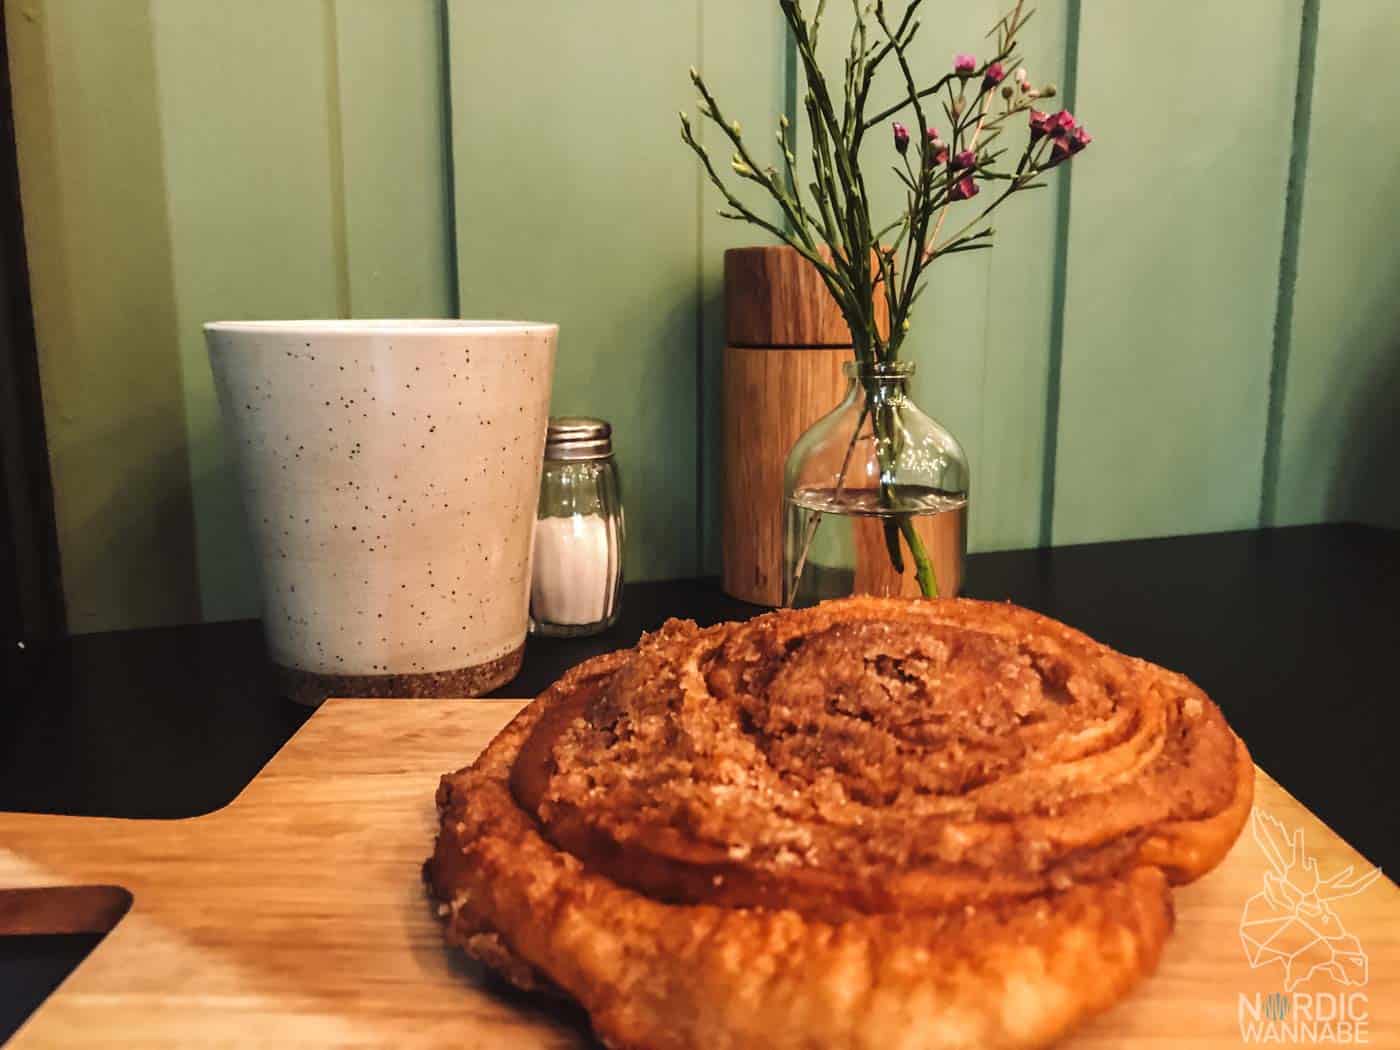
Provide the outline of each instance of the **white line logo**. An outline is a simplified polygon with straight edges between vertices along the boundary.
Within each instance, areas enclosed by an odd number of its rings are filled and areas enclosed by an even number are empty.
[[[1285,992],[1289,992],[1316,975],[1327,975],[1341,985],[1359,987],[1368,983],[1368,959],[1358,939],[1346,930],[1330,903],[1362,892],[1380,877],[1380,868],[1356,877],[1353,865],[1322,879],[1316,859],[1306,853],[1302,828],[1289,835],[1278,819],[1255,809],[1251,829],[1272,870],[1264,872],[1264,888],[1247,900],[1238,929],[1250,967],[1257,969],[1277,964],[1282,967]]]

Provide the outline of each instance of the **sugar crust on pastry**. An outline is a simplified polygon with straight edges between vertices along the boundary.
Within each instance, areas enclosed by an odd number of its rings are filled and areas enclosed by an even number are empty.
[[[1170,885],[1197,878],[1226,855],[1252,804],[1253,763],[1213,702],[1184,677],[1118,653],[1053,620],[1004,603],[858,598],[706,629],[674,620],[632,649],[578,665],[512,721],[472,766],[443,778],[438,797],[442,829],[426,874],[448,918],[448,938],[520,986],[557,988],[584,1005],[601,1040],[620,1050],[835,1047],[923,1050],[1044,1046],[1122,997],[1156,962],[1172,924]]]

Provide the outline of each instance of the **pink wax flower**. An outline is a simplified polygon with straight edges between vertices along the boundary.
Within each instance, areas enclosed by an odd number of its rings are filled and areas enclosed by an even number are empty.
[[[941,142],[937,129],[929,126],[926,130],[926,139],[930,146],[936,147]]]
[[[1055,139],[1066,136],[1072,132],[1076,126],[1073,116],[1068,110],[1062,110],[1049,118],[1045,132]]]
[[[995,62],[989,66],[984,75],[984,86],[989,89],[1001,83],[1005,76],[1005,71],[1001,62]]]
[[[1030,139],[1033,143],[1048,134],[1048,126],[1051,119],[1049,114],[1032,108],[1029,112]]]
[[[950,167],[954,171],[970,169],[975,166],[975,156],[972,150],[964,150],[955,155],[951,160]]]
[[[979,192],[979,188],[975,180],[970,176],[965,176],[954,184],[949,193],[949,201],[959,201],[968,199],[974,196]]]
[[[1083,126],[1075,125],[1069,132],[1052,140],[1051,154],[1045,165],[1046,168],[1052,168],[1067,160],[1087,147],[1093,140],[1091,136]]]
[[[955,55],[954,64],[954,72],[958,75],[965,78],[970,76],[975,72],[977,65],[977,61],[974,55],[964,53],[959,53]]]
[[[907,151],[910,140],[910,135],[906,126],[898,122],[894,122],[892,128],[895,147],[897,151],[900,155],[904,155]]]

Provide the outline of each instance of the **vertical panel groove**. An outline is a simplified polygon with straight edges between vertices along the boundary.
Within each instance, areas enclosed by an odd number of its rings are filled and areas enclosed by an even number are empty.
[[[439,0],[439,38],[438,69],[441,98],[441,119],[442,153],[445,171],[444,202],[447,278],[450,317],[458,317],[461,313],[458,255],[459,249],[456,216],[456,191],[455,160],[452,137],[451,45],[448,0]]]
[[[1266,527],[1276,524],[1283,423],[1289,355],[1291,351],[1294,308],[1305,179],[1307,174],[1317,42],[1318,0],[1302,0],[1298,74],[1293,114],[1292,145],[1289,168],[1271,363],[1259,516],[1259,525]]]
[[[324,0],[327,131],[329,171],[328,190],[332,259],[334,271],[337,316],[351,317],[351,303],[345,184],[345,154],[343,140],[343,120],[339,68],[340,52],[337,23],[336,0]]]
[[[1057,210],[1056,249],[1053,263],[1052,308],[1050,330],[1041,507],[1038,547],[1052,546],[1055,504],[1058,443],[1068,270],[1068,237],[1071,214],[1071,193],[1074,164],[1061,168],[1057,189]],[[1066,16],[1066,46],[1062,89],[1066,108],[1074,108],[1078,73],[1081,14],[1081,0],[1069,0]]]

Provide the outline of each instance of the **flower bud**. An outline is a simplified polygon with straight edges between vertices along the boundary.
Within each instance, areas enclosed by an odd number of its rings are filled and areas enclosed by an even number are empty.
[[[1000,92],[1003,99],[1008,100],[1012,99],[1015,93],[1015,90],[1012,85],[1008,84],[1007,85],[1003,85]]]
[[[754,174],[753,170],[736,154],[731,160],[731,169],[738,175],[747,177]]]
[[[949,193],[949,201],[957,201],[966,200],[978,194],[979,188],[975,180],[970,176],[966,176],[954,183]]]
[[[1057,86],[1052,83],[1047,83],[1038,93],[1040,97],[1050,98],[1056,96],[1058,92]]]
[[[994,62],[986,70],[984,76],[984,89],[989,89],[996,86],[1001,83],[1005,76],[1005,71],[1001,62]]]
[[[1051,119],[1050,114],[1032,108],[1029,112],[1030,139],[1033,144],[1048,133],[1048,126]]]
[[[975,72],[977,64],[975,56],[965,53],[957,53],[954,59],[954,72],[961,77],[966,78],[971,76]]]
[[[1028,80],[1028,73],[1025,67],[1018,67],[1014,74],[1014,79],[1018,85],[1025,86]]]
[[[953,99],[950,109],[954,117],[960,116],[965,108],[965,100],[961,97]]]
[[[786,130],[789,128],[790,124],[788,117],[784,114],[779,116],[779,124],[781,129]]]
[[[897,151],[900,155],[904,155],[907,151],[910,140],[910,135],[906,126],[899,122],[893,122],[892,127],[894,144]]]
[[[698,85],[700,78],[700,74],[694,65],[689,67],[689,75],[692,82]]]
[[[972,150],[964,150],[955,155],[949,164],[950,170],[957,171],[972,169],[976,163],[976,159]]]
[[[732,132],[735,136],[739,136],[742,131],[740,122],[736,120],[731,123],[730,127]]]

